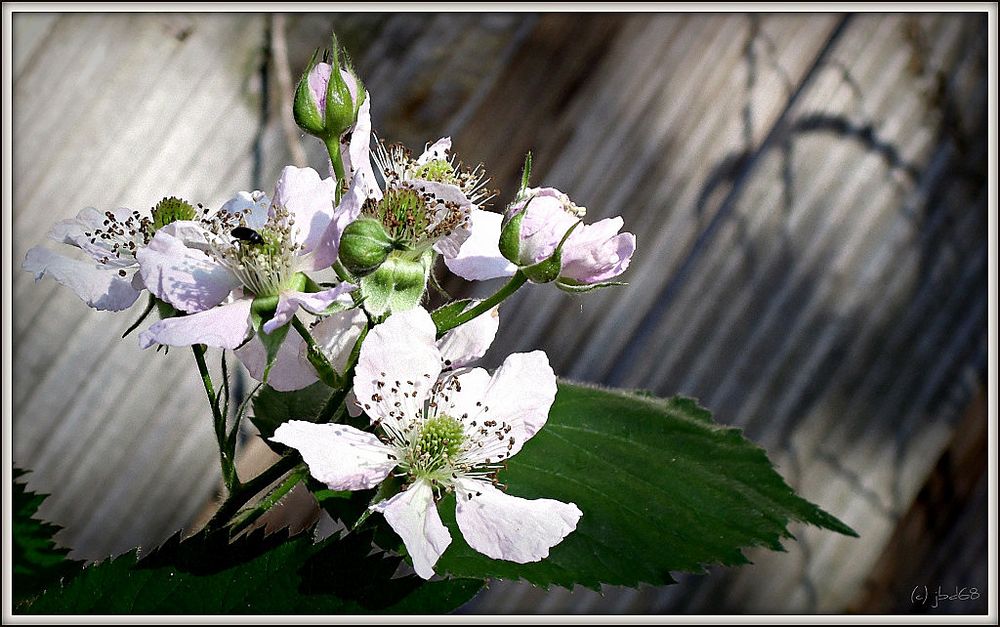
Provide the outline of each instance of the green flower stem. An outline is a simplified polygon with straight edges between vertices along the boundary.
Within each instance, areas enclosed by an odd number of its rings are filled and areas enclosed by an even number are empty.
[[[494,294],[470,309],[452,318],[441,321],[437,326],[437,333],[439,337],[446,332],[471,320],[488,311],[514,293],[527,281],[527,277],[521,271],[517,271],[508,282]]]
[[[250,526],[265,513],[280,502],[282,498],[304,479],[308,476],[308,467],[302,462],[294,468],[283,481],[268,493],[255,506],[240,511],[232,520],[230,524],[230,535],[234,536]]]
[[[339,203],[344,184],[346,180],[346,174],[344,170],[339,137],[330,137],[323,139],[337,180],[335,201]]]
[[[339,259],[334,261],[332,266],[339,279],[343,282],[357,285],[357,280],[347,269]],[[362,297],[360,290],[356,289],[350,292],[351,297],[356,306],[360,306],[362,302]]]
[[[326,384],[332,387],[337,387],[342,383],[340,375],[336,371],[325,354],[315,341],[305,324],[297,317],[292,317],[292,324],[293,327],[307,344],[309,361],[316,369],[320,377]]]
[[[223,528],[225,524],[256,495],[287,473],[303,462],[300,455],[294,451],[290,451],[274,464],[249,481],[237,485],[203,529],[205,533],[213,533]],[[367,326],[357,341],[349,357],[343,378],[343,385],[333,393],[316,418],[316,422],[321,423],[335,422],[341,420],[346,412],[345,400],[353,384],[353,377],[361,346],[368,330]],[[261,513],[268,510],[275,503],[270,503]],[[260,502],[263,504],[266,498]]]
[[[219,449],[221,469],[225,486],[231,493],[239,483],[235,467],[234,456],[230,454],[226,445],[226,417],[220,410],[212,379],[204,356],[207,349],[204,345],[193,345],[192,350],[197,364],[213,415],[214,429]]]

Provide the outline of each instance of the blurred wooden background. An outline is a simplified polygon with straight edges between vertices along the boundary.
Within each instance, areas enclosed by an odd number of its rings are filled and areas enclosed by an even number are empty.
[[[335,28],[371,93],[375,127],[380,136],[416,148],[447,134],[466,163],[485,162],[506,202],[525,151],[534,152],[534,182],[558,187],[589,209],[591,219],[621,214],[639,240],[626,288],[575,298],[541,286],[523,290],[503,308],[500,334],[487,360],[494,366],[511,351],[544,348],[560,376],[697,397],[724,423],[737,425],[768,449],[793,487],[861,532],[858,540],[796,527],[786,554],[750,553],[754,565],[684,577],[672,588],[543,591],[499,581],[464,609],[470,612],[930,612],[909,600],[914,585],[987,588],[986,440],[987,210],[987,142],[987,22],[985,14],[445,14],[253,15],[61,15],[17,13],[13,19],[13,440],[15,464],[33,471],[30,487],[52,493],[41,514],[66,528],[59,538],[79,557],[95,558],[156,542],[195,519],[218,491],[218,470],[207,409],[188,351],[154,354],[118,337],[138,313],[92,313],[67,290],[17,269],[28,247],[41,242],[51,224],[88,206],[147,208],[167,194],[217,206],[238,189],[270,189],[280,167],[303,157],[322,170],[322,147],[289,131],[282,87]],[[945,604],[935,612],[985,612],[986,597]],[[462,294],[469,286],[448,279],[446,288]]]

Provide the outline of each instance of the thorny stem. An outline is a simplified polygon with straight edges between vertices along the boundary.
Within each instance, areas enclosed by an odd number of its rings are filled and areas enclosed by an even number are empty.
[[[214,429],[219,448],[221,469],[224,483],[228,491],[232,492],[239,484],[234,461],[227,449],[226,442],[226,418],[220,410],[212,379],[204,356],[207,348],[203,345],[197,344],[192,346],[192,349],[213,415]]]
[[[517,271],[509,281],[494,294],[470,309],[453,318],[444,320],[437,326],[437,333],[439,337],[446,332],[470,321],[493,308],[514,293],[528,280],[522,271]]]

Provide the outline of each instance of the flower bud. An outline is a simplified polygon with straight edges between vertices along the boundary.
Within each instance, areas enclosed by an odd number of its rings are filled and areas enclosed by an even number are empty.
[[[334,36],[331,63],[322,62],[316,63],[318,52],[314,53],[296,88],[293,104],[293,113],[296,123],[306,132],[329,142],[337,140],[355,125],[360,107],[365,93],[360,81],[351,71],[340,68],[339,49]]]
[[[623,223],[620,217],[605,219],[589,225],[582,222],[586,209],[575,204],[563,193],[553,188],[524,188],[509,208],[505,217],[498,244],[500,253],[519,268],[532,282],[539,283],[558,281],[559,287],[574,293],[616,284],[607,282],[626,270],[635,249],[635,236],[630,233],[619,233]]]
[[[393,242],[380,221],[369,217],[362,217],[350,223],[345,229],[341,237],[339,251],[339,259],[352,274],[358,277],[368,275],[379,268],[393,249]]]

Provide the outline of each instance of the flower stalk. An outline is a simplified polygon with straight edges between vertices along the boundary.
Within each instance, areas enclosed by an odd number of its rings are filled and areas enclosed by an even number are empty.
[[[443,320],[435,320],[438,338],[448,331],[466,323],[497,306],[527,282],[527,277],[522,271],[517,271],[506,284],[491,296],[453,318],[447,318]]]
[[[219,404],[219,398],[215,391],[213,381],[204,356],[207,350],[204,345],[193,345],[192,350],[213,415],[214,430],[219,449],[221,470],[224,484],[226,488],[230,493],[240,485],[235,465],[235,438],[227,438],[226,427],[226,416]]]

